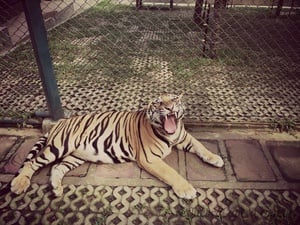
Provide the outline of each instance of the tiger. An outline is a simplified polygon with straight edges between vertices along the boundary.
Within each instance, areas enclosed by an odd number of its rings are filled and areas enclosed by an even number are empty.
[[[10,184],[10,189],[13,193],[18,194],[25,192],[29,188],[31,179],[34,173],[39,169],[49,164],[53,164],[50,175],[50,183],[52,187],[54,195],[58,197],[63,194],[62,180],[66,173],[86,162],[97,163],[113,163],[136,162],[138,166],[170,186],[179,198],[192,199],[197,196],[197,192],[195,188],[173,168],[163,161],[166,156],[170,154],[173,147],[186,152],[194,153],[204,161],[216,167],[223,167],[224,162],[220,156],[211,152],[202,145],[199,141],[186,131],[183,123],[184,111],[184,106],[182,102],[182,95],[164,93],[152,101],[145,108],[135,111],[118,111],[96,112],[59,120],[32,148],[17,175],[13,179]]]

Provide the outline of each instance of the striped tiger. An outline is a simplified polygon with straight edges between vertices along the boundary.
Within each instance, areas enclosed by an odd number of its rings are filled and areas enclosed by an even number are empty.
[[[196,191],[194,187],[171,167],[162,160],[165,157],[171,152],[172,147],[189,152],[197,154],[202,160],[217,167],[222,167],[224,163],[221,157],[208,151],[202,144],[188,133],[185,129],[182,119],[184,115],[184,108],[181,99],[183,95],[163,94],[143,109],[139,111],[128,112],[124,111],[112,111],[101,113],[95,113],[59,120],[51,129],[48,133],[37,142],[29,153],[19,173],[11,182],[11,191],[17,194],[25,192],[30,185],[30,181],[35,171],[49,164],[54,162],[51,171],[50,181],[55,195],[60,196],[63,194],[62,179],[67,172],[77,167],[86,162],[103,163],[119,163],[135,161],[140,167],[172,187],[177,196],[181,198],[191,199],[196,197]]]

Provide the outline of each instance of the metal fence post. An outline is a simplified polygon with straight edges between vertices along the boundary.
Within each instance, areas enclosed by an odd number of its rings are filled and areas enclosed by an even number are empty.
[[[50,55],[49,50],[46,31],[40,5],[40,0],[23,0],[24,10],[29,31],[32,45],[34,50],[37,63],[42,83],[51,117],[54,120],[58,120],[64,116],[57,85],[56,80],[54,75],[54,71]]]

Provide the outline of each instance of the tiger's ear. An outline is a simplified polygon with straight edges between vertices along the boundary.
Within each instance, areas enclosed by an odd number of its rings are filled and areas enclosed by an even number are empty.
[[[178,95],[178,99],[180,102],[182,98],[184,94],[185,93],[180,93],[182,94]]]
[[[175,100],[177,103],[181,102],[182,96],[183,98],[183,93],[182,93],[176,97]]]
[[[152,104],[152,101],[149,101],[149,102],[146,108],[147,108],[147,110],[151,108]]]
[[[147,110],[149,110],[155,108],[157,103],[154,102],[156,101],[150,100],[147,106]]]

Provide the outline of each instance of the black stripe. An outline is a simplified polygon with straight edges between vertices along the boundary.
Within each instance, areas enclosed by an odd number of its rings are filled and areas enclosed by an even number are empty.
[[[125,161],[126,162],[131,162],[132,160],[128,158],[122,156],[121,159]]]
[[[142,152],[143,151],[146,158],[146,161],[149,163],[151,163],[148,158],[146,153],[145,148],[142,141],[141,132],[140,133],[142,125],[143,124],[141,124],[144,118],[143,114],[142,117],[141,115],[138,119],[138,131],[140,132],[138,132],[140,143],[142,148]]]
[[[67,161],[64,161],[60,164],[66,167],[70,170],[71,170],[75,167],[77,166],[75,165],[74,165],[71,163]]]
[[[128,151],[126,151],[126,150],[123,143],[123,138],[121,138],[120,144],[120,148],[123,154],[128,157],[129,155]]]
[[[104,148],[107,149],[111,147],[112,141],[113,137],[112,139],[113,133],[112,133],[105,139],[104,144]]]
[[[76,139],[75,140],[75,148],[78,148],[80,144],[82,141],[82,137],[84,133],[84,132],[90,125],[93,121],[95,115],[94,114],[91,114],[87,115],[83,117],[82,118],[76,125],[77,127],[78,125],[78,128],[82,126],[84,126],[82,131],[78,134],[77,135]],[[85,123],[82,122],[84,118],[87,118],[85,117],[89,117]],[[73,131],[74,134],[77,130],[78,129],[74,130]]]
[[[91,133],[90,137],[89,135],[89,141],[88,139],[89,142],[97,136],[97,133],[99,126],[102,124],[98,123]],[[98,136],[100,137],[103,133],[102,131],[102,134],[100,130],[100,134]]]
[[[128,119],[128,117],[133,114],[129,112],[127,112],[124,118],[124,123],[125,121],[127,125]]]
[[[75,127],[78,123],[79,127],[81,125],[81,121],[82,121],[84,117],[75,117],[67,121],[65,126],[66,128],[66,133],[64,134],[68,134],[66,135],[73,133],[74,133],[74,125]]]
[[[115,152],[112,146],[111,148],[111,152],[109,152],[109,149],[105,149],[104,152],[111,158],[114,163],[121,163],[121,161],[116,157]]]
[[[100,128],[101,128],[99,136],[101,136],[107,128],[107,127],[109,123],[110,116],[108,114],[107,117],[106,115],[102,121],[101,120],[101,124]]]
[[[165,137],[159,133],[155,127],[151,126],[152,129],[154,134],[155,134],[155,136],[161,140],[165,143],[166,143],[168,147],[170,147],[170,143],[169,142],[166,138],[167,137]]]
[[[68,151],[68,147],[70,135],[70,133],[68,133],[67,132],[66,137],[63,143],[64,150],[62,156],[62,157],[66,155]]]
[[[177,144],[177,145],[181,144],[186,141],[187,133],[186,131],[184,134],[183,140],[182,138],[182,141],[181,141],[175,144]]]
[[[95,115],[96,114],[88,114],[90,115],[87,115],[91,117],[85,122],[84,129],[82,130],[86,130],[92,123],[94,119]]]
[[[81,139],[81,135],[78,135],[75,140],[74,143],[75,149],[78,149],[79,145],[80,147]]]
[[[96,117],[97,115],[96,120],[98,120],[104,115],[108,113],[109,112],[103,112],[105,113],[95,114]]]
[[[75,135],[78,130],[81,126],[84,126],[83,131],[82,131],[78,134],[77,135],[74,142],[76,150],[78,148],[80,144],[82,139],[82,135],[84,134],[84,129],[85,131],[88,125],[86,125],[90,122],[88,121],[92,118],[90,118],[84,123],[83,124],[83,119],[87,117],[88,116],[90,115],[88,115],[83,117],[78,121],[76,121],[76,123],[75,127],[72,131],[74,134]]]
[[[74,125],[73,132],[78,132],[76,131],[80,128],[81,124],[81,123],[86,116],[80,116],[82,117],[77,117],[73,118],[74,120]],[[77,121],[78,120],[80,121]]]
[[[133,156],[133,149],[130,143],[129,142],[128,148],[130,155]]]
[[[85,139],[84,143],[85,141],[85,146],[86,144],[87,139],[88,139],[89,142],[91,142],[91,140],[92,140],[96,137],[97,133],[97,129],[99,125],[99,123],[90,133],[89,137],[87,138]]]
[[[34,161],[36,161],[32,164],[37,164],[39,168],[40,168],[46,165],[47,163],[48,162],[44,162],[37,160],[40,158],[35,158]]]
[[[113,161],[116,163],[121,163],[121,162],[118,158],[115,153],[115,151],[113,147],[111,147],[111,153],[113,157]]]
[[[84,162],[84,160],[83,159],[72,154],[73,155],[69,155],[72,157],[77,160]]]
[[[37,153],[41,151],[44,147],[46,143],[46,139],[47,140],[45,137],[41,137],[43,138],[40,138],[38,142],[33,146],[31,150],[28,154],[26,158],[25,162],[27,162],[36,157]],[[31,155],[31,157],[28,156]]]
[[[109,121],[109,115],[105,115],[107,113],[103,113],[98,115],[96,119],[97,120],[101,119],[100,120],[102,121],[99,123],[98,123],[89,136],[89,137],[84,140],[84,146],[86,147],[88,141],[90,143],[96,136],[97,138],[93,141],[92,146],[94,147],[95,153],[97,156],[99,152],[97,145],[98,139],[102,136],[106,129]],[[98,135],[99,126],[100,128],[100,132]],[[104,117],[102,120],[101,117],[104,115]],[[95,115],[96,117],[96,114]]]
[[[96,138],[93,142],[92,145],[95,151],[95,155],[98,155],[99,153],[99,151],[97,145],[98,139],[101,137]]]
[[[84,130],[82,131],[78,134],[77,135],[76,132],[82,125],[82,119],[75,125],[77,126],[78,124],[78,128],[75,130],[74,128],[73,132],[75,136],[76,135],[76,137],[74,141],[74,144],[76,149],[78,148],[80,144],[82,139],[82,135],[84,134]]]
[[[64,143],[62,142],[64,141],[67,127],[66,123],[64,123],[64,124],[59,131],[56,131],[56,135],[55,133],[52,139],[52,140],[55,139],[59,134],[60,136],[60,143]]]
[[[154,153],[150,147],[150,149],[151,153],[156,156],[160,158],[163,156],[160,155],[155,153],[155,151]]]
[[[57,127],[55,128],[57,129],[52,130],[49,136],[48,140],[52,141],[51,145],[54,145],[53,140],[57,138],[58,135],[60,135],[60,140],[62,144],[63,140],[63,136],[65,127],[65,120],[61,120],[63,121],[60,121]],[[62,128],[62,132],[61,130]],[[60,134],[61,132],[61,136]]]
[[[124,112],[118,111],[120,112],[116,112],[112,113],[116,115],[114,115],[113,123],[115,123],[118,119],[119,121],[119,115]]]
[[[56,136],[59,132],[60,129],[64,126],[65,120],[60,120],[62,121],[58,122],[58,124],[53,128],[49,134],[49,135],[48,139],[51,140],[52,138],[52,136]]]
[[[156,148],[161,152],[161,156],[160,157],[163,155],[163,151],[161,146],[157,144],[160,144],[156,142],[155,145]]]
[[[58,148],[56,148],[53,144],[49,146],[50,148],[51,154],[52,152],[57,160],[59,157],[59,152]],[[44,155],[43,153],[42,155]]]
[[[118,140],[120,135],[120,122],[119,120],[116,124],[115,129],[114,127],[115,131],[115,139]]]
[[[188,146],[187,144],[183,149],[184,151],[189,152],[193,146],[191,142],[189,144],[188,142]]]

